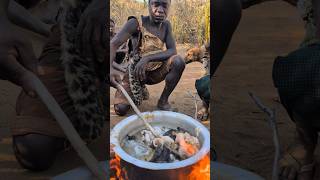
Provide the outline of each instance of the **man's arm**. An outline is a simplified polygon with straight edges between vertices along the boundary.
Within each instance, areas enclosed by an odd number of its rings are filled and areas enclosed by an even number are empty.
[[[170,57],[177,54],[176,45],[176,43],[173,34],[171,25],[169,21],[167,21],[166,37],[165,42],[166,42],[166,46],[167,50],[165,51],[154,54],[144,57],[143,61],[144,60],[150,62],[160,61],[160,62],[168,60]]]
[[[28,11],[23,7],[17,3],[13,0],[10,0],[9,6],[8,9],[8,16],[11,21],[17,25],[32,31],[40,34],[44,36],[48,36],[50,32],[50,28],[51,26],[44,23],[39,19],[35,17]]]
[[[125,42],[134,34],[138,32],[138,26],[139,28],[138,21],[135,19],[133,18],[129,20],[128,21],[120,31],[114,36],[110,42],[110,58],[108,63],[110,63],[110,79],[111,85],[115,86],[116,88],[116,84],[120,82],[121,80],[120,76],[120,72],[116,70],[121,70],[121,68],[117,67],[117,63],[113,63],[116,57],[116,52],[119,47]]]
[[[76,41],[78,48],[82,54],[82,55],[86,57],[95,59],[99,62],[105,61],[107,55],[106,50],[107,52],[107,31],[106,27],[108,19],[107,17],[108,13],[107,8],[107,1],[103,0],[93,0],[88,6],[82,14],[77,29],[78,33],[78,37]]]
[[[122,44],[126,42],[132,35],[138,32],[138,21],[135,19],[133,18],[129,20],[128,21],[121,29],[112,39],[110,42],[110,67],[112,67],[113,61],[114,61],[116,56],[116,52]]]
[[[213,59],[210,63],[210,76],[213,76],[221,62],[227,50],[232,38],[232,36],[240,21],[241,17],[241,2],[233,0],[215,0],[212,5],[213,13],[212,17],[214,18],[212,26],[214,26],[212,30],[214,34],[213,49],[213,55],[212,59]]]
[[[319,0],[313,0],[312,2],[313,4],[315,16],[317,31],[317,38],[319,38],[320,40],[320,4]]]

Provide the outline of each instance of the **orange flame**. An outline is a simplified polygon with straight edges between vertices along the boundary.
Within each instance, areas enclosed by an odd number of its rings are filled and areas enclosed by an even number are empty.
[[[186,179],[184,174],[183,176],[181,173],[181,177],[184,176],[184,178],[180,178],[178,179],[185,180],[183,179],[189,180],[209,180],[210,178],[210,160],[209,155],[207,155],[201,160],[196,164],[193,166],[191,172]],[[128,180],[127,171],[126,173],[125,167],[121,169],[120,162],[121,159],[116,153],[114,158],[110,160],[110,168],[111,172],[115,172],[111,174],[110,180]],[[197,152],[198,150],[193,146],[185,142],[182,142],[183,145],[188,153],[193,154]]]
[[[110,170],[114,172],[113,174],[115,175],[111,175],[110,180],[126,180],[128,179],[126,171],[123,167],[121,170],[120,161],[121,160],[120,157],[116,154],[115,153],[115,158],[110,160]]]
[[[187,180],[210,180],[210,159],[208,154],[207,156],[206,156],[196,164],[192,167],[192,171],[191,172],[188,176]]]

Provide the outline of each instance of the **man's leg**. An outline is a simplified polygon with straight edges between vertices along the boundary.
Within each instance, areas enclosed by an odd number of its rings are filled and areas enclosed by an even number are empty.
[[[170,64],[169,71],[165,78],[165,87],[161,95],[157,105],[159,109],[164,110],[170,110],[171,108],[170,103],[169,105],[168,99],[170,95],[178,83],[180,79],[185,68],[185,63],[182,57],[178,55],[174,55],[176,56],[171,57],[169,64]]]
[[[34,171],[41,171],[49,169],[51,167],[55,160],[57,153],[63,150],[65,141],[65,139],[61,138],[52,137],[44,135],[38,134],[29,134],[25,135],[13,136],[13,147],[15,155],[17,159],[21,166],[27,169]]]
[[[116,114],[120,116],[124,116],[130,110],[130,106],[124,95],[123,95],[121,91],[117,90],[115,94],[114,105],[114,109]],[[122,85],[126,90],[129,94],[130,95],[132,95],[129,82],[129,75],[127,71],[123,78],[122,83]]]

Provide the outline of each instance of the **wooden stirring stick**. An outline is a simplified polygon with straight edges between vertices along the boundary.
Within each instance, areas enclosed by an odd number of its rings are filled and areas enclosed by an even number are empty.
[[[149,129],[156,137],[162,137],[157,133],[156,133],[154,129],[145,119],[142,114],[133,101],[130,96],[123,87],[122,85],[118,84],[117,85],[118,89],[120,89],[124,96],[125,96],[129,103],[132,107],[135,112],[141,120],[143,120],[144,123]]]
[[[88,148],[81,138],[71,122],[54,98],[40,80],[36,75],[32,74],[32,84],[37,94],[42,101],[46,106],[52,115],[53,115],[57,122],[60,126],[74,149],[78,154],[84,161],[93,174],[95,176],[100,180],[104,180],[107,178],[107,174],[104,170],[99,164],[97,160]]]

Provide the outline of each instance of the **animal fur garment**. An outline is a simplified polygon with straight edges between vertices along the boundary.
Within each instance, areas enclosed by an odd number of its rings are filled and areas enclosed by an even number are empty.
[[[131,62],[128,67],[129,75],[130,89],[132,93],[133,96],[132,99],[136,105],[141,105],[141,104],[143,100],[147,100],[149,97],[149,93],[147,88],[145,84],[142,83],[139,79],[135,77],[134,72],[136,66],[140,60],[141,58],[141,56],[137,53],[138,54],[134,54],[133,57],[130,58]]]
[[[71,121],[83,139],[89,141],[96,138],[100,135],[105,121],[103,104],[101,101],[101,97],[106,96],[106,91],[103,95],[97,85],[98,76],[95,69],[95,60],[90,58],[84,57],[81,54],[75,43],[77,36],[77,26],[80,20],[81,15],[92,0],[74,0],[73,3],[64,2],[62,6],[64,10],[61,21],[61,38],[62,54],[61,59],[65,72],[65,78],[69,95],[72,98],[75,110],[77,114],[76,118]]]

